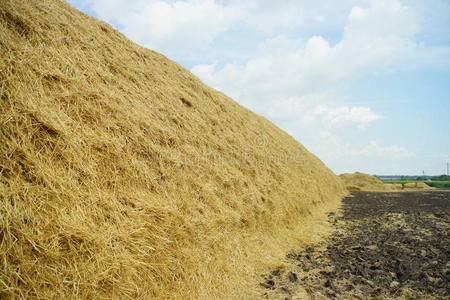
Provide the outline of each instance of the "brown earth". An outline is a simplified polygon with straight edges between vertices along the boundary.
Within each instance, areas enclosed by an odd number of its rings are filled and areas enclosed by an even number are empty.
[[[341,216],[330,215],[330,221],[336,225],[336,231],[325,241],[317,245],[287,255],[285,266],[275,269],[271,273],[264,275],[261,283],[263,297],[273,299],[449,299],[450,291],[450,190],[391,193],[373,192],[355,192],[344,200]]]

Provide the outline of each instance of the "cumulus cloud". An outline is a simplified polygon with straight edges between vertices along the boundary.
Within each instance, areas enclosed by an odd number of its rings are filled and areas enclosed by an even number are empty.
[[[340,0],[338,4],[335,0],[305,0],[301,1],[295,0],[274,1],[268,0],[248,0],[244,1],[238,0],[230,0],[226,2],[242,9],[246,13],[243,21],[247,26],[265,33],[266,34],[272,34],[281,31],[285,31],[299,30],[303,33],[324,30],[329,31],[337,28],[341,28],[345,23],[346,15],[350,9],[358,3],[366,4],[368,0]]]
[[[329,104],[316,104],[319,103],[330,102],[328,98],[330,94],[314,94],[301,97],[291,97],[283,101],[283,105],[268,105],[265,111],[265,115],[271,119],[276,120],[283,120],[289,122],[301,123],[306,127],[308,123],[317,127],[325,129],[339,125],[343,125],[353,123],[359,126],[365,125],[383,118],[381,115],[373,111],[370,107],[360,106],[341,106]]]
[[[229,30],[232,25],[239,17],[239,11],[233,7],[227,6],[222,6],[211,0],[197,0],[190,2],[179,1],[172,3],[168,3],[161,1],[150,1],[143,9],[143,11],[133,16],[133,22],[126,22],[123,31],[133,39],[140,41],[149,47],[158,49],[162,49],[172,52],[176,49],[183,49],[187,47],[190,51],[194,51],[209,43],[220,33]],[[213,15],[214,21],[210,22]]]
[[[217,35],[231,29],[234,23],[242,18],[242,11],[237,7],[229,5],[222,5],[213,0],[172,1],[154,0],[145,1],[139,0],[135,1],[105,0],[83,0],[82,2],[90,6],[93,11],[101,18],[118,25],[123,33],[133,40],[147,47],[164,53],[178,59],[201,56],[200,52],[204,51]]]
[[[192,71],[208,83],[234,95],[238,95],[238,99],[251,107],[256,98],[260,102],[262,96],[268,100],[278,98],[287,98],[291,96],[300,96],[319,91],[349,80],[395,67],[404,57],[411,56],[417,49],[417,45],[413,37],[417,30],[417,21],[413,11],[402,5],[397,0],[381,1],[373,1],[371,6],[367,8],[354,7],[351,11],[341,41],[334,45],[321,36],[312,36],[304,42],[281,35],[268,39],[259,45],[259,54],[242,64],[236,63],[228,63],[221,68],[214,64],[204,64],[193,67]]]
[[[275,34],[280,31],[301,33],[309,31],[320,30],[332,31],[343,26],[346,12],[357,2],[363,2],[367,0],[341,0],[337,6],[334,0],[306,1],[287,0],[279,2],[260,0],[239,1],[235,0],[226,1],[214,0],[135,0],[131,1],[119,0],[68,0],[77,7],[91,10],[96,16],[113,24],[133,40],[145,46],[179,60],[200,60],[206,57],[220,59],[241,57],[246,40]],[[220,47],[208,47],[210,43],[218,39],[224,33],[228,33]]]
[[[366,124],[380,119],[382,117],[380,115],[374,112],[368,107],[350,107],[346,106],[330,107],[326,105],[318,105],[314,110],[314,115],[324,116],[331,124],[335,124],[345,122],[354,122],[364,124]]]
[[[416,156],[415,154],[403,147],[396,145],[385,146],[381,146],[375,141],[370,141],[368,144],[359,150],[354,151],[353,155],[361,155],[367,158],[372,158],[376,157],[378,158],[382,158],[386,160],[402,160],[411,158]]]
[[[410,163],[418,160],[418,154],[404,147],[397,145],[383,145],[377,141],[371,140],[361,147],[357,147],[345,143],[333,141],[335,137],[333,134],[331,141],[327,142],[329,146],[334,146],[332,153],[325,153],[324,156],[331,160],[329,165],[339,173],[361,171],[371,174],[388,175],[397,175],[406,172],[410,174],[416,174],[420,173],[421,169],[417,170],[417,166],[424,167],[428,163],[426,159],[421,159],[419,164]]]

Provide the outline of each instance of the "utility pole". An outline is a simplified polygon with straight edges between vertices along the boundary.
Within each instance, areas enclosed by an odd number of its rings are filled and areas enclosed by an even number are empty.
[[[449,176],[449,162],[447,162],[447,176]]]

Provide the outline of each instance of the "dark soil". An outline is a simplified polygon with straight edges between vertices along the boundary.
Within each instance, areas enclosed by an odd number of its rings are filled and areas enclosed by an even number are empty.
[[[385,193],[379,192],[355,192],[344,200],[341,216],[330,215],[330,221],[336,225],[336,230],[327,240],[320,244],[295,253],[288,254],[286,260],[288,267],[275,270],[264,276],[261,284],[264,288],[264,298],[279,299],[450,299],[450,190]]]

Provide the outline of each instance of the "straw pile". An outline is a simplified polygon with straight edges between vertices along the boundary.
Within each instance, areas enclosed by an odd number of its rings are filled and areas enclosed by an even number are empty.
[[[353,173],[349,174],[348,173],[339,175],[339,177],[343,182],[348,191],[390,191],[398,188],[398,186],[392,186],[384,183],[376,177],[366,174],[358,172]]]
[[[353,173],[349,174],[348,173],[339,175],[339,177],[342,181],[348,191],[391,191],[412,190],[431,189],[435,189],[422,182],[417,182],[402,184],[385,184],[379,179],[373,176],[358,172]]]
[[[345,191],[339,179],[320,161],[292,138],[265,119],[245,109],[221,93],[204,85],[188,71],[161,55],[132,43],[108,25],[79,12],[61,0],[31,1],[1,0],[0,8],[0,298],[77,299],[227,299],[253,297],[248,285],[256,282],[256,274],[294,247],[308,239],[310,224],[326,210],[337,207]]]
[[[407,183],[403,185],[403,188],[406,189],[415,189],[413,190],[420,189],[436,189],[433,187],[431,187],[426,184],[427,183],[421,182],[414,182],[410,183]]]

